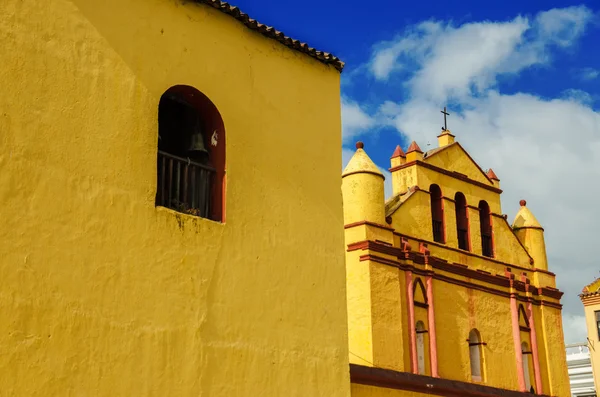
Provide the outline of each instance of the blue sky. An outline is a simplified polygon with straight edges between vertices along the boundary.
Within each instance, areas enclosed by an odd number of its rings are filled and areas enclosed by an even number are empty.
[[[522,197],[545,228],[550,270],[556,272],[559,288],[565,292],[563,314],[566,342],[585,341],[582,306],[576,294],[599,274],[600,262],[595,259],[600,208],[597,204],[600,190],[600,3],[546,0],[487,2],[464,0],[401,2],[397,0],[370,2],[351,0],[340,2],[273,0],[231,0],[252,17],[318,49],[334,53],[346,63],[341,88],[344,163],[351,157],[355,140],[364,140],[367,153],[388,176],[389,157],[398,143],[405,149],[415,139],[423,150],[434,149],[443,119],[439,111],[444,105],[450,107],[449,128],[483,169],[492,168],[501,180],[503,211],[512,219],[518,209],[518,202]],[[391,191],[388,177],[386,191]]]

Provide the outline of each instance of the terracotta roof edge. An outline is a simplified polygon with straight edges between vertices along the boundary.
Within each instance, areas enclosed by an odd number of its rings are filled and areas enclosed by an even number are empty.
[[[301,52],[313,58],[326,65],[331,65],[341,73],[345,65],[339,58],[330,53],[324,52],[308,46],[309,45],[294,39],[287,36],[282,32],[270,26],[265,25],[251,18],[237,7],[231,5],[226,2],[219,0],[193,0],[194,2],[210,6],[236,19],[250,29],[256,31],[262,35],[277,41],[291,49]]]

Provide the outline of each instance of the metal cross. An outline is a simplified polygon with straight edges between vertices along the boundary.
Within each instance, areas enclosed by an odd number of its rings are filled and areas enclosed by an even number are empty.
[[[440,112],[444,114],[444,125],[443,129],[444,131],[447,130],[447,115],[449,115],[450,114],[446,111],[446,107],[445,106],[443,111]]]

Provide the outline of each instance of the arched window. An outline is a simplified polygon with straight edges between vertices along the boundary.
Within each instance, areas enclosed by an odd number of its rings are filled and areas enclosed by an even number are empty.
[[[522,348],[522,354],[523,368],[526,391],[531,391],[532,387],[530,373],[530,362],[529,358],[531,355],[528,344],[524,341],[521,346]]]
[[[481,369],[482,365],[482,353],[481,349],[482,345],[481,339],[479,333],[476,329],[472,329],[469,334],[469,351],[470,357],[471,375],[472,381],[477,382],[481,382],[483,378]]]
[[[480,229],[482,246],[482,256],[493,257],[493,243],[492,236],[491,215],[490,208],[487,202],[482,200],[479,204]]]
[[[524,306],[520,303],[518,310],[518,317],[520,330],[525,332],[529,332],[530,330],[530,326],[528,316]]]
[[[429,189],[430,193],[431,209],[433,235],[434,242],[445,243],[444,221],[442,193],[440,188],[437,184],[432,184]]]
[[[223,121],[215,105],[201,92],[189,86],[173,86],[162,95],[159,103],[158,116],[159,135],[158,140],[156,205],[170,208],[176,211],[224,222],[225,171],[225,131]]]
[[[470,250],[469,237],[469,232],[467,208],[467,204],[465,196],[460,192],[455,193],[455,205],[456,219],[458,242],[458,248],[469,251]]]
[[[424,308],[428,308],[428,303],[426,291],[424,284],[420,278],[416,278],[413,284],[413,299],[415,306]]]
[[[425,375],[425,343],[424,338],[426,331],[424,323],[421,321],[416,322],[416,330],[417,352],[418,374]]]

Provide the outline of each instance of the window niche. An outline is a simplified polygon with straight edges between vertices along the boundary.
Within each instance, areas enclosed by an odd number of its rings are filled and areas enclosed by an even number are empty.
[[[455,201],[455,208],[456,222],[458,242],[458,248],[463,250],[470,251],[470,245],[468,217],[468,209],[466,199],[463,193],[457,192],[454,199]]]
[[[482,255],[487,257],[494,258],[493,249],[493,241],[492,232],[491,217],[491,213],[489,205],[486,201],[482,200],[479,203],[480,231],[481,237],[482,251]]]
[[[471,378],[473,382],[483,382],[482,362],[483,362],[482,346],[486,344],[481,341],[481,337],[477,329],[472,329],[469,334],[469,338],[468,340],[469,346],[469,350],[471,373]]]
[[[597,331],[598,340],[600,341],[600,311],[595,311],[595,316]]]
[[[180,85],[172,87],[161,96],[158,112],[158,126],[157,179],[156,206],[162,206],[180,212],[221,222],[225,222],[225,131],[223,121],[215,105],[203,94],[193,87]]]
[[[440,243],[445,243],[444,216],[443,201],[443,197],[442,192],[439,186],[435,184],[432,184],[429,189],[430,195],[431,214],[432,218],[432,223],[433,241]]]

